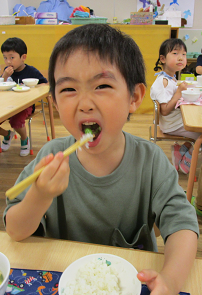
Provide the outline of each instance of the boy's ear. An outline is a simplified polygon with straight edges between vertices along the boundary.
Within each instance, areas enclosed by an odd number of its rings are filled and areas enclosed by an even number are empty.
[[[142,83],[140,83],[136,85],[134,91],[130,106],[129,113],[133,113],[138,109],[142,102],[145,95],[146,90],[146,86]]]
[[[27,57],[27,54],[23,54],[21,57],[23,61],[25,61]]]
[[[160,55],[160,57],[159,58],[161,63],[164,64],[165,62],[165,56],[164,55]]]

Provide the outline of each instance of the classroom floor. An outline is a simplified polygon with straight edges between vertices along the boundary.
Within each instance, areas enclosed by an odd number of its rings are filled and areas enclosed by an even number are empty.
[[[13,139],[9,151],[0,154],[0,216],[2,216],[5,206],[5,191],[14,185],[15,180],[23,169],[23,167],[29,163],[34,157],[46,141],[46,136],[45,127],[43,124],[42,113],[33,118],[32,123],[32,132],[33,142],[34,156],[21,157],[19,156],[20,148],[20,141],[19,136],[17,139]],[[146,114],[135,114],[131,116],[130,122],[125,123],[124,130],[126,131],[146,139],[149,139],[149,127],[152,122],[152,115]],[[57,111],[54,108],[54,117],[55,129],[56,137],[61,137],[65,136],[69,134],[61,124]],[[158,142],[158,145],[162,148],[171,162],[171,156],[170,147],[174,142],[163,141],[165,142]],[[198,217],[199,224],[200,230],[201,235],[198,241],[198,246],[197,257],[202,257],[202,217]],[[188,176],[181,173],[179,173],[179,183],[186,191],[187,185]],[[163,242],[161,237],[157,237],[157,243],[159,252],[164,252],[164,247]],[[196,173],[197,177],[199,173],[199,168],[202,162],[202,154],[199,155],[198,165]],[[197,192],[197,182],[195,182],[194,187],[193,195],[196,196]],[[0,218],[0,230],[5,230],[3,225],[2,218]],[[1,126],[6,129],[10,127],[7,121]],[[45,106],[46,113],[46,117],[49,125],[48,110]],[[49,131],[50,133],[50,126]]]

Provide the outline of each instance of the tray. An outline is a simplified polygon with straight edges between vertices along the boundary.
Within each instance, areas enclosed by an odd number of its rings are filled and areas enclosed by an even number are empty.
[[[90,18],[74,17],[72,18],[70,18],[73,25],[81,25],[93,23],[102,23],[102,24],[107,22],[107,18],[103,17]]]

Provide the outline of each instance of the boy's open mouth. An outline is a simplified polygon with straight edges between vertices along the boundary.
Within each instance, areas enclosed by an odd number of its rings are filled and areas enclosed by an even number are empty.
[[[99,135],[101,131],[101,127],[95,122],[86,122],[82,124],[82,132],[85,133],[86,133],[85,131],[86,129],[90,129],[92,133],[94,136],[93,140],[97,140],[96,139]]]

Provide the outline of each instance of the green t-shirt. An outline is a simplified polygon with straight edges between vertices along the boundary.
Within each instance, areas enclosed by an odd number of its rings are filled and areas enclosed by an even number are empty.
[[[70,174],[68,187],[63,194],[54,199],[41,222],[43,230],[43,234],[48,237],[108,245],[111,245],[132,248],[139,248],[147,250],[155,250],[156,247],[152,232],[154,221],[159,228],[164,241],[171,234],[177,231],[186,229],[194,231],[199,235],[198,223],[195,210],[188,201],[183,190],[178,184],[178,175],[175,169],[170,163],[162,150],[156,145],[148,141],[124,132],[126,143],[124,156],[119,166],[109,175],[102,177],[96,177],[85,170],[77,158],[76,153],[70,154]],[[63,151],[75,142],[74,137],[70,136],[65,138],[56,139],[49,142],[41,149],[36,158],[24,170],[18,178],[17,183],[25,178],[33,172],[35,165],[39,162],[41,158],[50,153],[56,154],[59,151]],[[21,200],[25,195],[26,191],[11,201],[7,199],[7,207],[4,213],[5,216],[10,206],[14,205]]]

